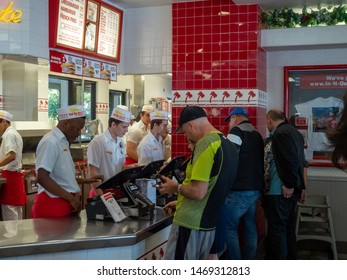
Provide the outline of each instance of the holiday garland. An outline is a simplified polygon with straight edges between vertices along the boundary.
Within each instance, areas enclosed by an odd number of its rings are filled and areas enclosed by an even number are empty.
[[[276,9],[271,11],[263,12],[261,15],[261,22],[266,25],[270,27],[274,27],[291,28],[299,26],[304,27],[310,26],[329,25],[327,26],[335,25],[339,23],[343,23],[347,24],[347,19],[346,6],[342,5],[333,7],[323,8],[319,7],[315,10],[312,9],[308,10],[306,6],[302,9],[301,13],[294,12],[293,9],[287,8]]]

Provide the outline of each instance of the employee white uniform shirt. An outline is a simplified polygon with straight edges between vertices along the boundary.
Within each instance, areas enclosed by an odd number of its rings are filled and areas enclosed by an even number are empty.
[[[65,190],[71,193],[76,193],[80,192],[80,188],[76,180],[75,167],[70,151],[69,147],[69,143],[67,139],[58,127],[54,127],[51,131],[44,136],[39,143],[36,152],[36,171],[38,171],[41,167],[50,173],[50,177]],[[55,198],[57,197],[47,191],[38,183],[38,193],[46,192],[49,196]]]
[[[88,159],[88,163],[98,168],[100,172],[100,174],[104,175],[104,179],[106,180],[112,177],[121,171],[125,161],[125,153],[126,155],[125,147],[125,143],[121,137],[117,137],[117,142],[113,139],[108,129],[107,131],[97,136],[89,143],[87,155]]]
[[[163,137],[159,136],[159,140],[156,139],[150,131],[142,140],[139,145],[137,149],[138,159],[138,164],[141,165],[145,165],[153,161],[162,160],[164,159],[164,153],[162,141],[162,138]]]
[[[2,136],[2,143],[0,149],[0,158],[4,158],[6,154],[7,154],[12,151],[16,153],[16,158],[12,161],[6,165],[1,167],[1,170],[16,171],[21,172],[22,164],[21,162],[22,158],[23,143],[22,138],[18,132],[17,133],[16,129],[11,126],[9,126],[5,131]]]
[[[140,145],[139,144],[144,137],[145,136],[147,135],[149,131],[148,127],[144,124],[142,120],[140,120],[140,121],[134,124],[133,125],[128,132],[127,136],[126,141],[130,141],[136,144],[136,145]]]

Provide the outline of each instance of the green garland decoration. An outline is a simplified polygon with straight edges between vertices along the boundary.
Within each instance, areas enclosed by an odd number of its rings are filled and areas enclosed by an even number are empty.
[[[342,5],[332,7],[322,8],[319,5],[316,11],[312,9],[308,10],[306,6],[303,8],[301,13],[297,13],[292,10],[294,9],[286,8],[277,9],[270,11],[262,12],[261,17],[261,23],[262,23],[270,27],[291,28],[298,27],[319,26],[326,25],[331,26],[335,25],[339,23],[343,23],[347,24],[347,19],[346,6]]]

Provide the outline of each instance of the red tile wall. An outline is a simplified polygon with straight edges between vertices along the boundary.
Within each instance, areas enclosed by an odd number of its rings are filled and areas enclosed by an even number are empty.
[[[259,5],[236,5],[230,0],[211,0],[210,1],[175,3],[172,7],[173,33],[172,60],[172,91],[179,91],[200,90],[204,92],[214,90],[230,90],[255,89],[266,92],[266,53],[260,46],[259,18],[261,11]],[[197,104],[204,107],[212,124],[226,135],[228,131],[228,125],[224,120],[227,116],[231,108],[240,105],[236,103],[225,105],[219,100],[215,100],[208,106]],[[259,105],[250,104],[246,107],[250,114],[250,121],[259,129],[264,137],[266,132],[265,119],[266,107]],[[190,152],[184,135],[174,135],[172,139],[172,155],[174,156]],[[173,102],[172,111],[172,118],[173,130],[177,128],[179,115],[185,104]]]

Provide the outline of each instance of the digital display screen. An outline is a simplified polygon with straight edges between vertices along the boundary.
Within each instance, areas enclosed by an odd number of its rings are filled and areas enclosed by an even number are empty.
[[[135,191],[139,188],[135,185],[129,185],[129,189],[132,191]]]

